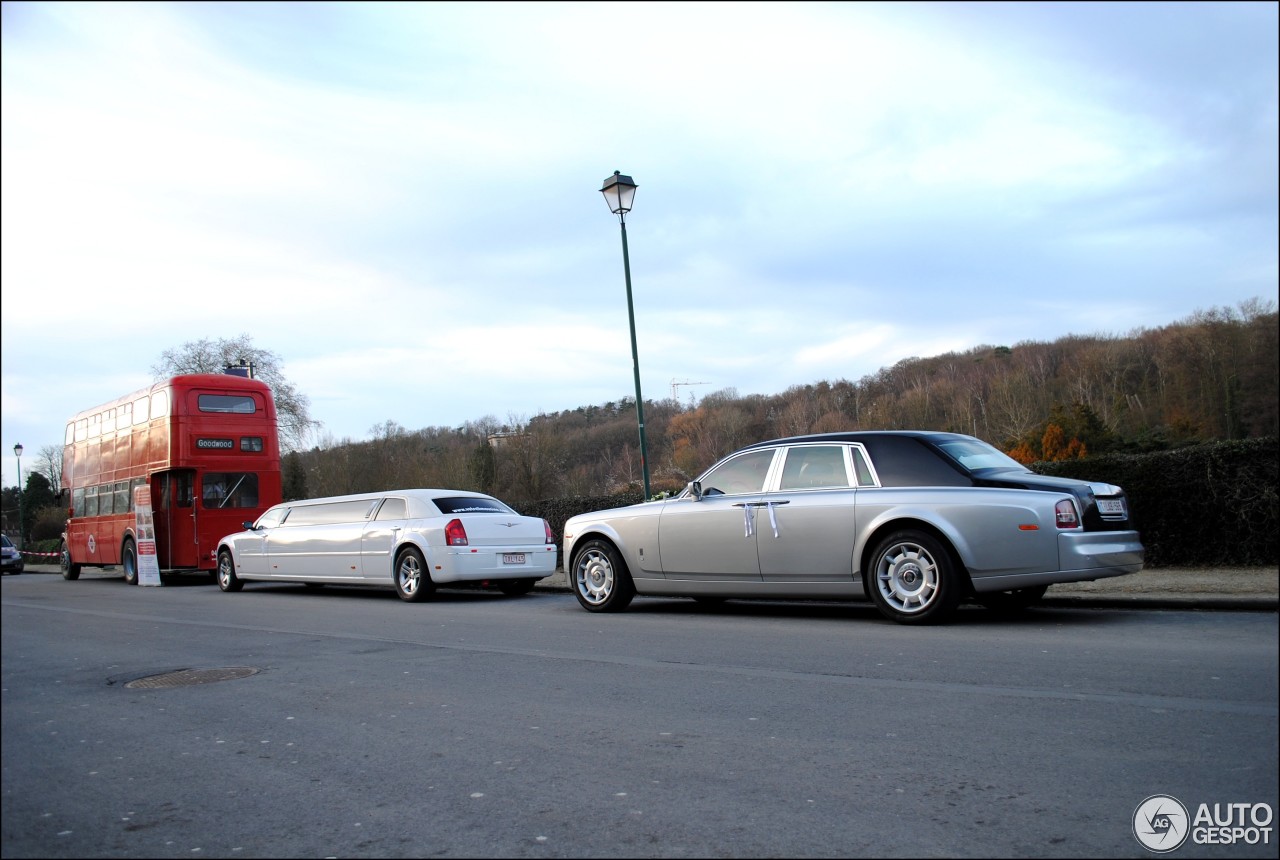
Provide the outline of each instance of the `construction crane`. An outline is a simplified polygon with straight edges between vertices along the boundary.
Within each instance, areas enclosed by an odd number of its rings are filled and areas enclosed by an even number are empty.
[[[674,377],[671,382],[672,399],[678,401],[678,388],[682,386],[688,386],[705,385],[710,384],[705,382],[691,382],[687,380],[678,383]],[[693,395],[690,391],[690,406],[693,402]]]

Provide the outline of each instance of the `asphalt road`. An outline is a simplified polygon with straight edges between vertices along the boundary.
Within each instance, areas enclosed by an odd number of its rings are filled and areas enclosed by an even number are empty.
[[[1276,610],[1280,605],[1280,568],[1255,566],[1199,568],[1169,567],[1143,569],[1137,574],[1052,586],[1046,595],[1047,605],[1164,609],[1191,608],[1215,610]],[[539,591],[568,591],[568,579],[563,569],[558,569],[553,575],[540,581],[537,587]],[[28,574],[56,575],[61,573],[55,564],[28,564],[25,569]],[[95,571],[90,569],[86,576],[123,576],[118,570]]]
[[[870,605],[734,601],[710,610],[686,600],[641,599],[615,617],[586,614],[569,594],[545,589],[519,599],[484,592],[442,591],[428,604],[406,605],[388,591],[251,584],[235,595],[198,581],[155,588],[127,588],[114,576],[87,573],[76,583],[53,576],[7,576],[0,589],[3,713],[3,857],[854,857],[1150,857],[1134,835],[1134,813],[1146,798],[1165,793],[1187,804],[1277,804],[1277,613],[1184,611],[1057,603],[1011,618],[966,606],[948,626],[920,629],[885,623]],[[1172,856],[1275,857],[1274,821],[1268,844],[1198,845],[1189,841]]]

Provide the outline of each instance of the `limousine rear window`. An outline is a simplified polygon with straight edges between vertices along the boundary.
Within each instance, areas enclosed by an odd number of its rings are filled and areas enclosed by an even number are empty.
[[[464,497],[443,497],[432,500],[437,508],[444,514],[485,513],[501,513],[516,514],[514,510],[496,499],[490,498]]]

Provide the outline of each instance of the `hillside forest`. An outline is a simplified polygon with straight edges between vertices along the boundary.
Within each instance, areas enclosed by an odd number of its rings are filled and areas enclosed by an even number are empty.
[[[741,394],[731,388],[708,394],[695,404],[666,399],[644,404],[651,493],[675,493],[724,455],[753,442],[807,433],[867,429],[932,429],[962,432],[985,439],[1026,464],[1042,464],[1109,454],[1165,451],[1210,442],[1280,436],[1276,303],[1253,300],[1238,306],[1197,312],[1183,322],[1120,336],[1068,336],[1054,341],[978,346],[964,352],[904,360],[856,381],[838,380],[796,385],[777,395]],[[391,421],[371,429],[369,441],[326,439],[310,448],[296,448],[282,458],[285,500],[409,487],[438,487],[486,491],[519,508],[534,502],[640,493],[643,484],[635,400],[625,399],[532,417],[484,418],[459,426],[408,430]],[[63,528],[66,510],[55,497],[61,474],[62,447],[49,445],[28,475],[20,509],[17,487],[4,487],[5,528],[24,509],[25,534],[33,539],[55,541]]]
[[[935,429],[974,434],[1027,463],[1121,452],[1150,452],[1205,442],[1277,436],[1278,367],[1276,303],[1251,300],[1237,307],[1199,311],[1183,322],[1120,336],[1067,336],[1055,341],[977,346],[964,352],[904,360],[853,382],[845,379],[800,384],[774,395],[744,394],[730,388],[709,394],[696,403],[645,399],[644,412],[652,493],[675,492],[721,457],[749,443],[792,435],[862,429]],[[515,503],[570,496],[611,494],[642,487],[642,473],[634,398],[530,417],[483,418],[458,427],[409,430],[390,421],[372,429],[371,441],[329,441],[284,457],[285,498],[304,498],[414,486],[476,489]]]

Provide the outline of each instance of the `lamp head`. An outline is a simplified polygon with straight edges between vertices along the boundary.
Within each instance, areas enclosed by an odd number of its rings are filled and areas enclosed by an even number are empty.
[[[615,171],[613,175],[605,180],[603,186],[600,190],[604,196],[611,212],[615,214],[627,213],[631,210],[637,186],[630,176],[622,175],[619,171]]]

